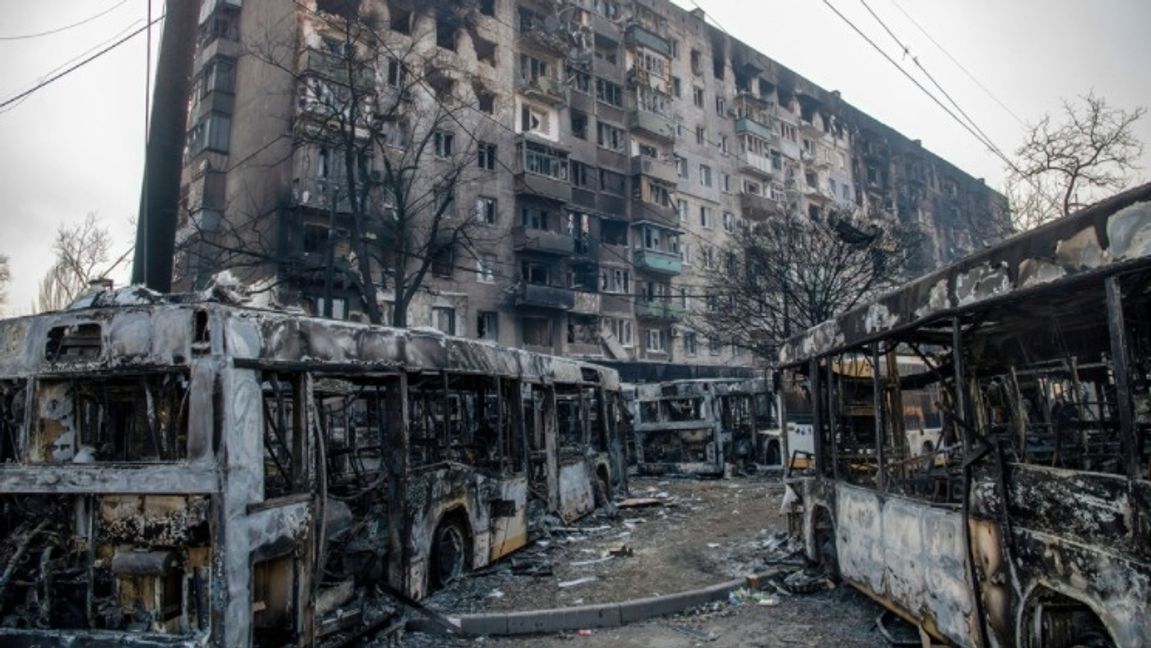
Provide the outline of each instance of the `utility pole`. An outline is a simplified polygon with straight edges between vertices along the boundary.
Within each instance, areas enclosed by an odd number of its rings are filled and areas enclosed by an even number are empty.
[[[186,123],[186,102],[190,89],[199,3],[188,0],[167,0],[153,95],[132,273],[132,284],[142,284],[160,292],[170,292],[176,227],[178,218],[180,180]]]

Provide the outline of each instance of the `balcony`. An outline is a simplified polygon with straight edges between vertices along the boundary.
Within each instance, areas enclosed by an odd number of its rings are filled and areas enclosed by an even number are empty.
[[[743,217],[750,220],[761,221],[768,219],[783,212],[782,208],[776,201],[764,196],[747,193],[740,193],[740,209]]]
[[[352,208],[351,202],[348,198],[348,193],[344,179],[339,177],[332,178],[318,177],[300,178],[292,192],[292,205],[303,207],[310,207],[327,211],[331,209],[333,200],[335,200],[335,207],[337,212],[350,212]]]
[[[350,81],[354,81],[357,88],[370,88],[374,86],[374,76],[372,70],[364,64],[331,55],[315,49],[309,49],[305,51],[304,62],[304,71],[333,82],[346,86],[351,85]],[[353,69],[349,73],[349,65]]]
[[[670,185],[675,185],[679,179],[677,170],[675,164],[662,161],[646,156],[633,156],[631,159],[631,175],[645,175],[654,179]]]
[[[808,151],[803,151],[801,154],[801,159],[805,165],[811,168],[822,169],[826,169],[830,167],[830,163],[825,159],[816,153]]]
[[[629,45],[638,45],[670,57],[672,53],[670,42],[665,38],[644,28],[638,24],[632,24],[627,30],[625,36],[625,42]]]
[[[566,203],[571,201],[572,192],[571,185],[566,181],[547,176],[533,174],[522,171],[518,171],[514,177],[515,182],[514,189],[517,194],[548,199],[555,201]]]
[[[742,117],[735,120],[735,130],[737,134],[747,133],[764,140],[773,143],[777,142],[779,138],[777,133],[770,127],[747,117]]]
[[[799,126],[802,134],[814,139],[819,139],[830,134],[819,126],[808,120],[801,119]]]
[[[679,321],[683,319],[686,310],[682,303],[670,297],[656,298],[649,300],[641,299],[636,302],[635,308],[636,316],[640,318],[670,321]]]
[[[679,227],[679,215],[674,207],[632,199],[630,207],[631,223],[647,222],[674,229]]]
[[[777,172],[773,167],[770,157],[748,152],[739,154],[738,161],[739,170],[768,180],[772,179]]]
[[[779,143],[779,149],[784,156],[790,159],[795,160],[800,159],[800,148],[798,143],[790,139],[784,138],[780,138]]]
[[[575,292],[569,289],[551,286],[534,284],[522,284],[517,291],[515,298],[515,304],[519,307],[533,307],[566,310],[571,310],[575,305]]]
[[[574,251],[571,257],[571,262],[585,264],[594,263],[598,263],[600,256],[600,245],[598,240],[585,236],[572,239],[574,244]]]
[[[657,273],[671,275],[679,275],[682,271],[682,258],[678,253],[674,253],[648,249],[639,249],[634,251],[634,262],[636,269]]]
[[[629,129],[642,132],[670,143],[674,142],[676,130],[673,121],[665,116],[645,110],[634,110],[629,113],[628,124]]]
[[[569,235],[552,231],[526,228],[522,226],[517,226],[512,229],[513,244],[516,251],[526,251],[569,256],[575,252],[575,240]]]
[[[829,190],[818,186],[808,184],[804,186],[803,192],[805,197],[809,200],[817,202],[825,202],[834,199]]]
[[[601,298],[599,293],[582,291],[574,291],[574,300],[573,305],[570,311],[575,314],[596,315],[600,315],[600,308]]]
[[[532,48],[557,57],[565,57],[569,54],[571,46],[569,35],[559,28],[550,30],[544,22],[534,20],[528,21],[520,19],[519,24],[519,38],[521,42]]]
[[[545,76],[530,77],[516,76],[516,91],[525,96],[558,107],[566,105],[569,97],[567,85],[553,77]]]

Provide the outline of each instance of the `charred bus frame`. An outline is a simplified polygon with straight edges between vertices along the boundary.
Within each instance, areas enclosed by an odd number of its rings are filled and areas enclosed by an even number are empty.
[[[816,436],[814,474],[790,480],[798,497],[792,520],[812,558],[919,627],[923,634],[958,645],[986,647],[1151,646],[1151,358],[1151,185],[1146,185],[978,253],[793,338],[780,350],[781,382],[801,385],[809,397]],[[901,394],[927,386],[937,387],[944,421],[938,448],[915,457],[903,427]],[[897,358],[910,353],[924,360],[919,370],[902,371]],[[847,357],[870,365],[869,371],[850,375],[841,364]],[[860,375],[867,375],[870,388],[860,389]]]
[[[636,464],[640,474],[680,474],[704,476],[723,476],[729,464],[739,465],[750,464],[755,460],[758,427],[770,425],[772,402],[764,379],[708,379],[676,380],[628,386],[625,391],[632,417]]]
[[[592,510],[626,479],[617,424],[621,416],[617,372],[593,365],[420,331],[391,329],[199,302],[180,303],[138,295],[152,304],[88,308],[0,322],[0,617],[0,642],[5,645],[182,646],[315,645],[370,621],[377,588],[420,600],[434,586],[521,548],[550,512],[569,522]],[[131,290],[103,296],[109,304],[133,300]]]

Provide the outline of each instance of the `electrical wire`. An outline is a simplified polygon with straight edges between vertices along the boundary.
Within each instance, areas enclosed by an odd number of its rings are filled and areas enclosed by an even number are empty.
[[[96,14],[74,23],[42,32],[11,36],[0,36],[0,42],[27,40],[60,33],[91,22],[107,14],[125,4],[129,0],[121,0],[108,8]]]
[[[92,55],[58,73],[43,80],[32,87],[0,102],[0,109],[4,109],[10,105],[27,97],[105,55],[142,33],[156,23],[164,19],[163,14],[151,22],[123,37]]]
[[[890,0],[893,5],[938,49],[972,81],[1022,126],[1027,127],[1026,122],[1001,100],[961,63],[941,44],[895,0]]]
[[[841,12],[828,0],[823,0],[824,4],[838,16],[862,38],[878,52],[892,65],[896,68],[922,92],[971,135],[998,157],[1013,170],[1022,175],[1017,166],[991,142],[985,140],[970,126],[895,60],[853,22]]]
[[[909,46],[904,43],[888,26],[871,7],[866,0],[859,0],[868,12],[892,39],[920,70],[933,85],[951,104],[956,110],[979,134],[987,145],[997,151],[1003,156],[1002,151],[996,146],[991,138],[974,120],[942,86],[919,61],[917,56],[913,55]]]

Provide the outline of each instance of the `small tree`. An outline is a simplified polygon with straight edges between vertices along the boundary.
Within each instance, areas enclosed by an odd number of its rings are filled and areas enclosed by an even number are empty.
[[[301,202],[306,191],[326,207],[330,238],[343,231],[339,241],[329,240],[323,258],[302,262],[284,248],[282,236],[260,236],[252,221],[282,214],[243,212],[231,204],[219,232],[200,239],[211,241],[213,264],[217,269],[269,263],[281,269],[294,266],[297,274],[323,275],[327,316],[330,312],[332,282],[339,280],[355,287],[369,321],[384,324],[383,293],[392,297],[391,325],[408,326],[410,306],[436,264],[452,266],[457,258],[472,254],[477,220],[473,211],[460,206],[456,191],[477,176],[480,139],[494,125],[478,112],[494,110],[481,80],[447,64],[450,58],[438,54],[446,31],[451,35],[469,29],[470,5],[440,1],[420,10],[434,13],[438,24],[433,33],[419,27],[431,23],[408,16],[403,29],[387,24],[374,11],[356,2],[321,2],[308,16],[314,28],[302,43],[274,35],[244,43],[249,55],[292,76],[298,110],[292,135],[294,150],[309,150],[313,167],[302,174],[316,186],[298,187],[292,202]],[[487,165],[494,166],[494,148],[485,151]]]
[[[1026,139],[1016,152],[1016,165],[1008,174],[1007,191],[1016,230],[1025,230],[1062,216],[1125,187],[1138,167],[1137,162],[1143,151],[1143,144],[1134,134],[1134,124],[1147,113],[1143,106],[1130,111],[1111,107],[1105,99],[1090,92],[1077,104],[1064,100],[1062,122],[1056,122],[1047,114],[1030,129]]]
[[[708,336],[723,339],[772,361],[781,342],[798,332],[855,307],[901,279],[920,236],[904,231],[894,224],[856,226],[846,214],[831,212],[821,221],[781,211],[764,221],[739,228],[725,247],[719,270],[711,275],[705,292],[709,295],[705,310],[692,318],[692,327]]]
[[[114,269],[115,265],[109,266],[111,239],[108,229],[101,225],[95,213],[89,213],[83,222],[70,227],[62,224],[58,229],[53,249],[57,259],[41,281],[35,308],[39,312],[59,310],[69,305],[92,281],[103,277]]]
[[[6,255],[0,255],[0,305],[7,304],[8,297],[7,290],[10,280],[10,270],[9,257]]]

